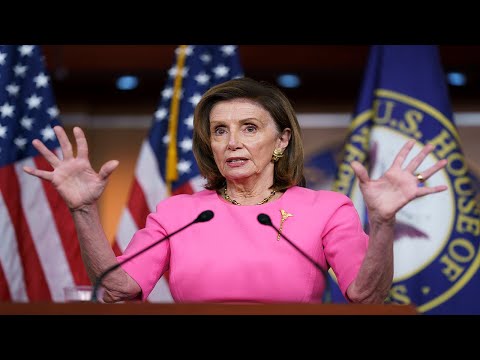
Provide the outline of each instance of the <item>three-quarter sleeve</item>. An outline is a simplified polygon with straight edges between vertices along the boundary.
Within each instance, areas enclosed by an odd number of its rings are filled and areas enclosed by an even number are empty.
[[[329,264],[335,273],[338,284],[345,298],[347,289],[357,275],[367,250],[369,237],[364,231],[360,218],[352,202],[348,197],[344,196],[341,203],[336,210],[332,213],[322,236],[325,256]]]

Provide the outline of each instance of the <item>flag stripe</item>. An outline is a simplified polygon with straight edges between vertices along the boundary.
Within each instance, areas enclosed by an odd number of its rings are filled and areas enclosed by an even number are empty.
[[[169,288],[168,281],[168,272],[166,272],[157,283],[154,288],[150,294],[148,298],[149,301],[154,302],[162,302],[169,303],[173,302],[173,299]]]
[[[11,219],[2,195],[0,191],[0,233],[2,241],[0,241],[0,267],[3,273],[0,283],[0,299],[3,301],[9,301],[13,298],[23,302],[28,301],[24,279],[24,275],[18,248],[16,236]],[[0,168],[0,174],[2,171]]]
[[[5,271],[4,273],[3,268],[1,262],[0,263],[0,299],[4,299],[4,301],[11,301],[11,297],[9,289],[7,284],[7,280],[5,276]]]
[[[123,212],[120,220],[119,227],[117,232],[116,241],[118,248],[121,252],[125,249],[134,233],[139,229],[135,222],[133,218],[129,209],[125,208]]]
[[[132,185],[131,192],[128,202],[128,207],[137,227],[137,228],[141,228],[145,226],[146,218],[150,212],[147,206],[143,191],[135,178]]]
[[[22,188],[30,190],[21,192],[22,209],[29,209],[24,213],[31,232],[35,247],[45,274],[53,301],[62,301],[64,297],[63,288],[74,284],[69,265],[55,223],[51,221],[53,215],[50,210],[49,204],[42,187],[42,180],[27,174],[22,170],[23,165],[31,167],[35,167],[34,159],[28,158],[16,163],[15,168]]]
[[[55,216],[53,216],[65,254],[67,258],[75,284],[80,285],[85,285],[90,284],[89,278],[82,260],[74,222],[69,210],[65,203],[58,193],[49,182],[42,181],[43,188],[50,206],[50,212]],[[48,162],[42,157],[39,156],[34,158],[35,164],[38,169],[51,171],[52,169]]]
[[[20,239],[17,243],[21,262],[23,267],[27,293],[30,299],[35,299],[47,301],[51,300],[50,292],[47,283],[44,271],[41,265],[31,233],[24,213],[22,207],[20,185],[15,170],[13,166],[4,166],[0,171],[0,189],[9,189],[9,192],[3,192],[3,198],[15,231],[16,239],[9,239],[9,241]]]
[[[192,194],[193,192],[193,190],[191,184],[188,182],[185,183],[179,186],[173,191],[172,190],[172,195],[183,194]]]
[[[137,182],[141,188],[143,192],[149,208],[152,213],[155,210],[157,203],[168,196],[166,184],[165,183],[160,175],[160,171],[156,157],[152,149],[150,142],[147,139],[142,145],[135,171],[135,182]]]
[[[206,181],[203,177],[198,175],[198,176],[193,177],[189,182],[193,192],[197,192],[202,190],[205,189]]]
[[[114,242],[113,242],[112,246],[114,253],[116,256],[120,256],[122,253],[123,252],[120,247],[118,243],[117,238],[114,238]]]

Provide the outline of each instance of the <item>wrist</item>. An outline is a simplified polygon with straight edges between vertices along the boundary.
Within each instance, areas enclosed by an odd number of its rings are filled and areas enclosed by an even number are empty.
[[[72,215],[75,214],[88,214],[92,212],[95,209],[96,205],[94,204],[87,204],[89,205],[84,205],[77,207],[69,207],[69,210]]]
[[[369,213],[369,223],[371,227],[374,226],[394,226],[396,222],[396,218],[395,214],[392,216],[384,217],[386,216],[381,216],[377,214],[373,214]]]

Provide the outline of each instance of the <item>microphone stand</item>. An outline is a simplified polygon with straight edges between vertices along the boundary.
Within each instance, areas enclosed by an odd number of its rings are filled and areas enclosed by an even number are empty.
[[[213,218],[214,214],[211,210],[206,210],[201,213],[196,219],[186,225],[175,231],[165,236],[159,240],[153,243],[139,251],[129,256],[118,263],[108,268],[96,279],[92,292],[91,301],[94,302],[98,302],[97,292],[105,276],[112,272],[114,270],[118,268],[125,263],[164,241],[195,223],[200,222],[207,222]]]

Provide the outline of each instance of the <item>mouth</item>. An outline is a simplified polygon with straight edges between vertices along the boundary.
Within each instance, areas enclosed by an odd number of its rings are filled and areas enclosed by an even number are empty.
[[[229,158],[225,161],[228,163],[245,162],[249,159],[238,157],[234,157],[236,158],[231,157],[233,158]]]
[[[249,160],[246,158],[237,157],[227,158],[226,161],[227,165],[235,167],[236,166],[240,166],[246,163]]]

